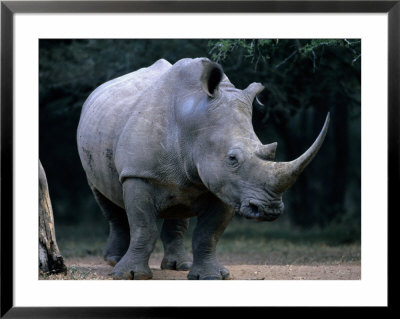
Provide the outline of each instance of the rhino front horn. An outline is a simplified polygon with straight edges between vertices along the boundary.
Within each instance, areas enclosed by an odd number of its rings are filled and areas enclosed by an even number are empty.
[[[311,161],[317,153],[322,145],[328,129],[330,118],[330,113],[328,112],[324,125],[319,135],[315,141],[308,150],[295,160],[288,162],[275,162],[273,171],[274,181],[272,187],[275,192],[281,193],[288,189],[295,181],[300,174],[304,169]]]

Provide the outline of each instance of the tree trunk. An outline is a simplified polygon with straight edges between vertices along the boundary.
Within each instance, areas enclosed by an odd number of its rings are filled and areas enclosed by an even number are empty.
[[[50,199],[46,175],[41,163],[39,159],[39,270],[44,273],[57,273],[66,272],[67,269],[64,263],[63,258],[60,253],[57,245],[54,224],[53,212]]]

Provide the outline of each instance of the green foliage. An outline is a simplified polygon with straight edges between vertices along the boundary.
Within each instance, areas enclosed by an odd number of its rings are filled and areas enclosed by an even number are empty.
[[[233,39],[223,39],[216,41],[210,41],[209,44],[210,49],[209,52],[213,60],[220,63],[224,61],[227,57],[227,55],[236,49],[243,49],[246,53],[246,57],[251,57],[255,55],[255,50],[262,47],[267,45],[273,41],[271,40],[247,40],[241,39],[237,40]]]
[[[360,40],[351,41],[347,39],[314,39],[307,43],[302,47],[299,49],[300,53],[306,56],[312,55],[313,51],[314,51],[321,48],[325,46],[340,47],[346,48],[351,50],[352,53],[356,54],[355,58],[356,57],[361,54],[360,50],[360,46],[361,42]]]
[[[211,55],[213,60],[220,63],[224,62],[230,54],[234,54],[235,49],[245,53],[245,58],[251,58],[251,63],[254,63],[255,59],[257,60],[257,64],[260,60],[265,63],[270,58],[270,54],[280,49],[280,52],[286,52],[286,49],[279,44],[282,41],[269,39],[253,39],[249,40],[245,39],[223,39],[219,40],[213,40],[209,41],[209,52]],[[274,66],[278,67],[285,63],[296,54],[298,54],[303,58],[308,58],[317,59],[317,57],[325,47],[332,47],[336,49],[340,48],[344,48],[352,52],[353,56],[352,63],[355,63],[361,56],[361,40],[336,39],[313,39],[309,40],[298,40],[295,47],[292,51],[290,55],[285,58],[279,63]],[[294,40],[283,40],[283,42],[292,41]]]

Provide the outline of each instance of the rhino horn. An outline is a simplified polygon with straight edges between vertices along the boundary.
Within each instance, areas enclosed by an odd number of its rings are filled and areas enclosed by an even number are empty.
[[[274,178],[271,185],[274,191],[278,193],[281,193],[288,189],[295,181],[300,174],[311,161],[317,153],[322,145],[328,129],[330,118],[330,114],[328,113],[323,127],[319,135],[315,141],[308,150],[295,160],[288,162],[273,162],[273,171],[272,175]]]
[[[274,143],[263,145],[255,152],[255,155],[261,159],[266,160],[274,160],[277,146],[277,142],[274,142]]]

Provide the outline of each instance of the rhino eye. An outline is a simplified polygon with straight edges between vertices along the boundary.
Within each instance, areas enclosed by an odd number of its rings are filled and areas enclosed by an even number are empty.
[[[234,164],[238,162],[238,160],[236,156],[232,154],[231,153],[228,157],[231,164]]]
[[[230,151],[227,155],[227,161],[229,165],[233,167],[237,167],[240,163],[241,154],[238,154],[240,153],[236,151],[238,150],[233,150],[235,151]]]

